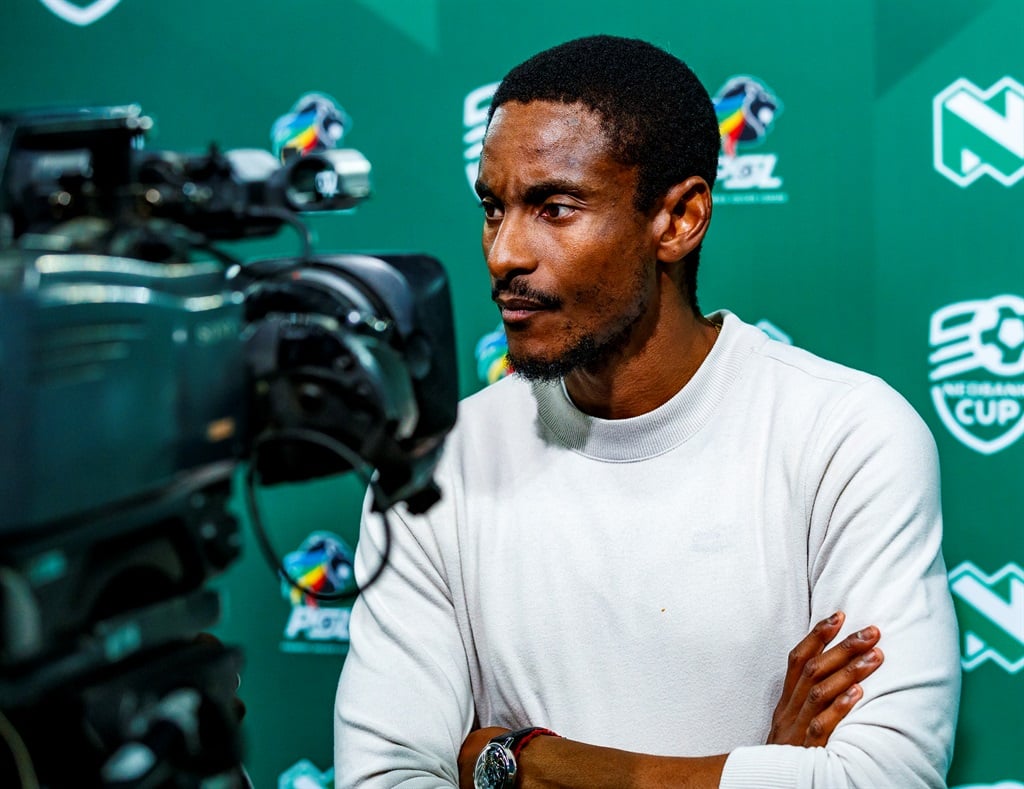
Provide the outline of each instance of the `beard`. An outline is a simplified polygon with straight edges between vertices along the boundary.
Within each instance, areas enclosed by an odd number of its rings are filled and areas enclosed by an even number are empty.
[[[510,350],[508,360],[513,372],[530,381],[547,381],[558,380],[576,370],[598,371],[603,367],[628,344],[639,316],[629,324],[621,328],[619,332],[602,341],[598,341],[594,335],[584,335],[556,358],[546,359],[515,356]]]
[[[551,381],[561,379],[578,369],[597,374],[604,368],[628,346],[648,308],[648,282],[641,270],[636,278],[632,302],[628,310],[622,313],[602,331],[586,333],[576,339],[558,355],[552,358],[534,356],[516,355],[509,346],[508,361],[513,372],[530,381]]]

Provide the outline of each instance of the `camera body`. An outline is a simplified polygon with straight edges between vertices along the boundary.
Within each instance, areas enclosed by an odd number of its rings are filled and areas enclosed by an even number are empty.
[[[0,115],[0,501],[0,707],[22,733],[47,786],[95,775],[97,785],[191,786],[238,763],[240,750],[229,710],[239,651],[192,641],[219,619],[220,598],[204,584],[236,559],[242,544],[229,504],[239,465],[248,464],[262,485],[311,479],[363,466],[374,469],[373,506],[382,512],[401,500],[411,511],[425,511],[440,495],[431,475],[456,414],[457,379],[450,300],[443,267],[428,255],[315,254],[298,212],[347,209],[368,196],[370,165],[353,149],[320,151],[281,162],[263,151],[150,152],[139,145],[151,123],[136,105]],[[299,229],[305,243],[300,257],[243,263],[222,252],[214,242],[270,235],[287,225]],[[132,750],[150,749],[154,766],[134,784],[123,776]],[[50,731],[56,718],[63,721],[56,746]],[[116,696],[121,714],[110,714],[108,702]]]

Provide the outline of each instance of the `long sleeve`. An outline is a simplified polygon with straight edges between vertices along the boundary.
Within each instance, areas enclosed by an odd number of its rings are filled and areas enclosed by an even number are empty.
[[[791,787],[827,788],[944,787],[951,754],[959,696],[960,678],[957,630],[941,552],[941,519],[938,466],[933,440],[918,416],[894,391],[871,379],[855,388],[829,413],[821,416],[812,446],[805,459],[805,497],[809,507],[808,577],[813,621],[842,608],[850,628],[876,623],[882,632],[883,666],[863,684],[866,697],[834,733],[826,748],[807,749],[779,746],[742,747],[730,754],[721,785],[724,789]]]
[[[446,505],[442,502],[427,516],[410,517],[397,510],[389,513],[392,543],[387,567],[379,580],[357,599],[351,618],[351,647],[339,684],[335,710],[335,761],[337,786],[428,788],[458,785],[455,768],[458,751],[473,722],[473,703],[465,656],[429,518],[445,518]],[[357,577],[366,578],[379,560],[384,538],[379,514],[365,512],[357,554]]]
[[[708,362],[675,398],[655,411],[629,420],[599,420],[577,412],[560,387],[507,378],[464,401],[437,475],[445,498],[423,517],[391,516],[395,539],[388,569],[354,606],[349,653],[336,700],[336,779],[339,787],[454,787],[460,744],[474,725],[546,726],[572,740],[641,753],[692,757],[729,753],[721,785],[726,789],[874,789],[942,786],[950,758],[960,688],[957,632],[942,559],[938,470],[934,443],[920,418],[898,394],[876,379],[767,340],[763,333],[729,315]],[[841,608],[849,629],[876,624],[886,662],[862,684],[865,696],[822,749],[762,745],[784,680],[786,655],[814,623]],[[357,554],[357,574],[363,579],[376,566],[382,540],[378,516],[366,515]]]

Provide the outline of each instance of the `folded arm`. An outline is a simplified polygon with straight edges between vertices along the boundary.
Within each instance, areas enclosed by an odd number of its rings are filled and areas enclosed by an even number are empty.
[[[838,613],[821,622],[790,652],[782,695],[774,713],[768,743],[810,747],[824,746],[835,728],[863,695],[859,683],[875,671],[883,659],[877,628],[867,627],[825,650],[843,626],[844,614]],[[698,757],[672,757],[642,754],[582,743],[558,737],[545,736],[534,739],[521,754],[517,786],[523,789],[559,787],[563,789],[619,789],[626,787],[661,789],[714,789],[719,785],[727,754]],[[473,789],[472,771],[478,754],[490,739],[509,731],[496,726],[471,731],[459,754],[460,789]]]

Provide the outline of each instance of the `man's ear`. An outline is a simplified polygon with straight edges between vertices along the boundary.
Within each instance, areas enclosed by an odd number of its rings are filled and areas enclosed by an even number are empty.
[[[701,243],[709,225],[712,211],[711,191],[704,179],[698,176],[693,176],[671,187],[658,202],[653,224],[658,260],[667,263],[675,263],[684,258]]]

